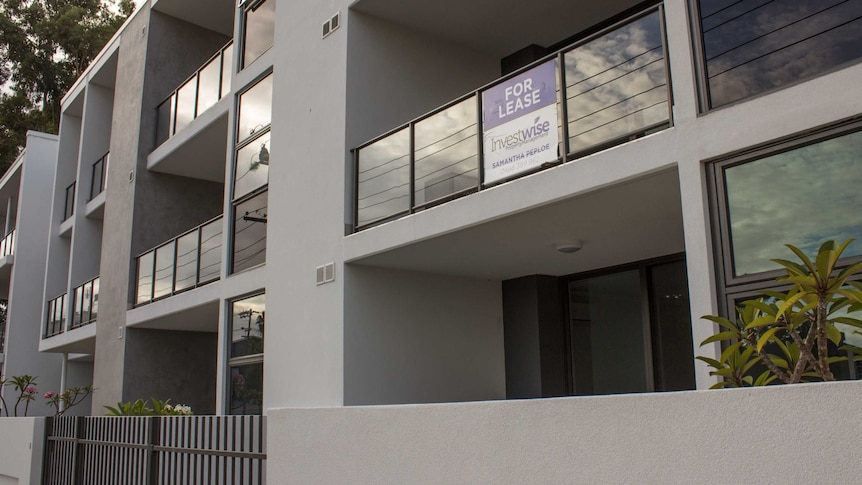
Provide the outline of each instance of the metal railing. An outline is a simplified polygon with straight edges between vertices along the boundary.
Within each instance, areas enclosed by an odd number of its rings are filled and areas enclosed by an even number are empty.
[[[221,215],[151,250],[145,252],[136,258],[136,283],[135,305],[142,305],[219,279],[221,271],[222,225]]]
[[[64,209],[63,216],[61,221],[65,221],[74,215],[75,195],[76,183],[72,182],[65,190],[65,194]]]
[[[222,48],[156,108],[157,114],[156,146],[160,145],[175,134],[230,92],[232,58],[233,54],[233,45],[232,40]]]
[[[400,217],[434,205],[632,140],[671,126],[672,106],[662,6],[655,6],[578,42],[353,149],[355,170],[353,229],[357,230]],[[509,106],[500,103],[502,89],[518,91],[522,78],[540,70],[556,89],[556,112],[556,136],[545,138],[554,141],[537,149],[543,152],[537,164],[520,166],[519,154],[504,160],[499,157],[512,145],[522,145],[520,128],[503,119],[509,112]],[[549,121],[538,132],[554,131],[554,123]],[[489,126],[489,121],[499,111],[497,125]]]
[[[95,162],[92,167],[91,183],[90,188],[89,200],[92,200],[99,195],[105,190],[107,181],[106,177],[109,161],[109,153],[106,153],[104,156]]]
[[[15,249],[15,229],[12,229],[0,242],[0,258],[15,254],[14,253]]]
[[[265,484],[266,440],[266,418],[262,416],[183,416],[161,417],[64,417],[48,418],[46,425],[42,483],[46,485],[93,484],[152,485],[193,484]]]
[[[65,330],[67,303],[67,294],[63,294],[48,301],[48,308],[44,336],[47,338],[63,333]]]
[[[98,302],[100,286],[100,280],[98,276],[75,288],[73,292],[72,311],[72,319],[70,325],[70,330],[87,325],[96,321],[98,313]]]

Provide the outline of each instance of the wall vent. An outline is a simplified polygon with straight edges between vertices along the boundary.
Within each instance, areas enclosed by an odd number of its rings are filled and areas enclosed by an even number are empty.
[[[334,263],[328,263],[321,266],[316,267],[316,284],[319,285],[332,282],[335,280],[335,268]]]
[[[322,38],[325,38],[331,34],[335,30],[340,26],[340,12],[338,12],[329,19],[325,21],[322,25]]]

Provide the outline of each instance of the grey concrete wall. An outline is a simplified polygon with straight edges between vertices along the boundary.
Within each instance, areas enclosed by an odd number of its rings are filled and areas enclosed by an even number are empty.
[[[217,334],[201,332],[186,332],[129,328],[126,332],[127,345],[123,401],[154,398],[162,400],[170,399],[171,404],[189,404],[197,415],[215,414],[216,363],[217,357]]]
[[[354,405],[505,399],[505,368],[503,350],[502,302],[499,282],[356,266],[348,266],[345,271],[345,314],[344,327],[345,405]]]
[[[862,415],[857,404],[862,382],[843,382],[726,390],[437,405],[269,410],[268,424],[268,451],[267,470],[269,477],[290,477],[291,482],[307,484],[352,483],[400,484],[547,483],[703,483],[716,484],[857,483],[862,452],[857,446],[847,446],[847,438],[862,431]],[[796,454],[787,454],[788,449],[801,450]]]
[[[142,101],[146,54],[146,35],[148,27],[148,3],[138,6],[138,12],[128,23],[121,39],[122,44],[119,51],[112,121],[110,149],[111,155],[103,223],[104,229],[100,267],[105,269],[100,278],[100,305],[96,333],[96,345],[93,384],[98,390],[93,398],[92,411],[99,415],[104,405],[115,405],[123,396],[123,376],[125,341],[122,337],[128,303],[129,275],[128,270],[131,266],[132,215],[134,208],[134,173],[142,158],[139,148],[144,107]],[[128,117],[128,113],[142,114]]]

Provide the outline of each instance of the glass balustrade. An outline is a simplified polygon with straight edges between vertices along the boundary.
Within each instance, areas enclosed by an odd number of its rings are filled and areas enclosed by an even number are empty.
[[[15,247],[15,231],[13,228],[0,242],[0,258],[15,254],[14,253]]]
[[[135,301],[136,305],[145,304],[217,280],[221,274],[222,216],[218,217],[144,253],[136,258],[137,277]]]
[[[358,230],[414,212],[521,176],[647,135],[671,125],[671,95],[664,39],[663,10],[658,5],[602,32],[597,33],[389,132],[355,149],[355,198],[354,229]]]
[[[107,172],[109,160],[109,155],[107,152],[105,155],[94,163],[92,167],[90,194],[89,200],[93,199],[105,190],[107,181]]]
[[[204,112],[215,104],[231,90],[231,70],[233,51],[233,44],[229,43],[214,56],[189,78],[163,102],[156,108],[157,114],[156,147],[160,145],[185,127]]]
[[[73,292],[71,329],[81,327],[96,321],[98,312],[99,285],[99,276],[75,288]]]
[[[45,337],[51,337],[63,333],[65,330],[67,303],[67,295],[63,294],[48,301],[47,321],[46,322]]]
[[[75,195],[76,183],[74,182],[65,189],[64,209],[62,221],[65,221],[70,218],[74,215]]]

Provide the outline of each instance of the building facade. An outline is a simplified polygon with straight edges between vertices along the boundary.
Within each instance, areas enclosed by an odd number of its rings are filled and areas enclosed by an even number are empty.
[[[360,405],[419,404],[706,389],[717,381],[695,355],[718,356],[719,346],[698,347],[715,330],[700,315],[727,314],[736,302],[773,287],[778,270],[768,259],[788,256],[784,242],[814,251],[822,240],[862,236],[859,193],[862,115],[862,1],[833,2],[696,0],[575,2],[538,0],[525,7],[509,2],[155,0],[143,3],[64,98],[45,263],[39,351],[92,365],[93,414],[119,401],[153,397],[191,404],[198,414],[254,414],[282,408],[347,408]],[[862,241],[850,246],[846,263],[860,260]],[[845,379],[857,379],[858,370],[849,364],[837,372]]]

